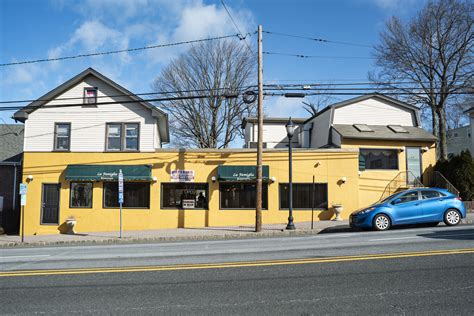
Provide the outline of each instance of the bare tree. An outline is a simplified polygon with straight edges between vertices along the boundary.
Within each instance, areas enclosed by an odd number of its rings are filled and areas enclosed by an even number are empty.
[[[412,84],[398,85],[387,85],[393,90],[410,94],[405,101],[428,107],[431,112],[433,134],[438,137],[438,158],[447,160],[446,127],[446,107],[456,94],[465,90],[474,74],[473,61],[473,47],[474,43],[473,22],[473,10],[474,6],[471,1],[453,0],[439,0],[434,2],[430,2],[409,22],[405,23],[393,16],[386,24],[386,30],[381,33],[381,43],[375,47],[376,64],[380,67],[379,73],[371,78],[378,81],[391,82],[403,80],[413,82]]]
[[[152,88],[157,92],[169,91],[168,97],[187,97],[191,95],[204,95],[204,98],[182,99],[164,102],[159,104],[170,116],[170,131],[175,138],[173,144],[186,147],[211,148],[227,148],[236,137],[241,137],[241,131],[240,126],[242,118],[253,113],[255,109],[255,104],[245,104],[241,97],[235,98],[227,98],[221,96],[241,92],[253,81],[255,68],[255,58],[242,42],[224,41],[216,42],[206,42],[193,46],[187,51],[172,61],[155,81]]]
[[[331,95],[325,94],[328,91],[324,90],[323,90],[319,93],[314,95],[314,97],[308,97],[307,100],[302,102],[303,104],[303,109],[305,110],[312,116],[316,115],[318,112],[326,107],[330,104],[333,103],[334,99]]]

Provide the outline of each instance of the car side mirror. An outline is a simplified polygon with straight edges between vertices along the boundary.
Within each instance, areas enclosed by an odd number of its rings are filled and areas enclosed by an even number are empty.
[[[393,205],[400,203],[402,200],[399,198],[396,199],[391,202],[392,206]]]

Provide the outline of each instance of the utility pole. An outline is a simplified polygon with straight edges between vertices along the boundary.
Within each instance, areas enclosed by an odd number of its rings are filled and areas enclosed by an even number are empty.
[[[256,218],[255,231],[260,232],[262,228],[262,163],[263,141],[263,72],[262,41],[262,27],[260,24],[258,27],[258,111],[257,115],[258,119],[258,133],[257,160],[257,169],[256,192]]]

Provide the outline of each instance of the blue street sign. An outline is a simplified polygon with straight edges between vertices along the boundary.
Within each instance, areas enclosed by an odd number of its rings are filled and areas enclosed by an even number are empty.
[[[119,170],[118,179],[118,200],[119,204],[122,204],[124,202],[123,187],[123,174],[121,169]]]
[[[25,183],[20,183],[19,190],[19,194],[22,195],[26,195],[27,193],[27,184]]]

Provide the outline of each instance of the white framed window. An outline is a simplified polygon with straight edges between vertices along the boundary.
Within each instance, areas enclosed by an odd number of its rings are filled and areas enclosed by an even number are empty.
[[[106,151],[139,151],[139,123],[107,123],[106,134]]]
[[[54,150],[57,151],[69,151],[70,149],[71,126],[71,123],[55,123],[55,131],[54,136],[55,134],[54,143]]]
[[[84,104],[96,104],[97,102],[97,93],[98,89],[95,87],[85,87],[84,90]]]

